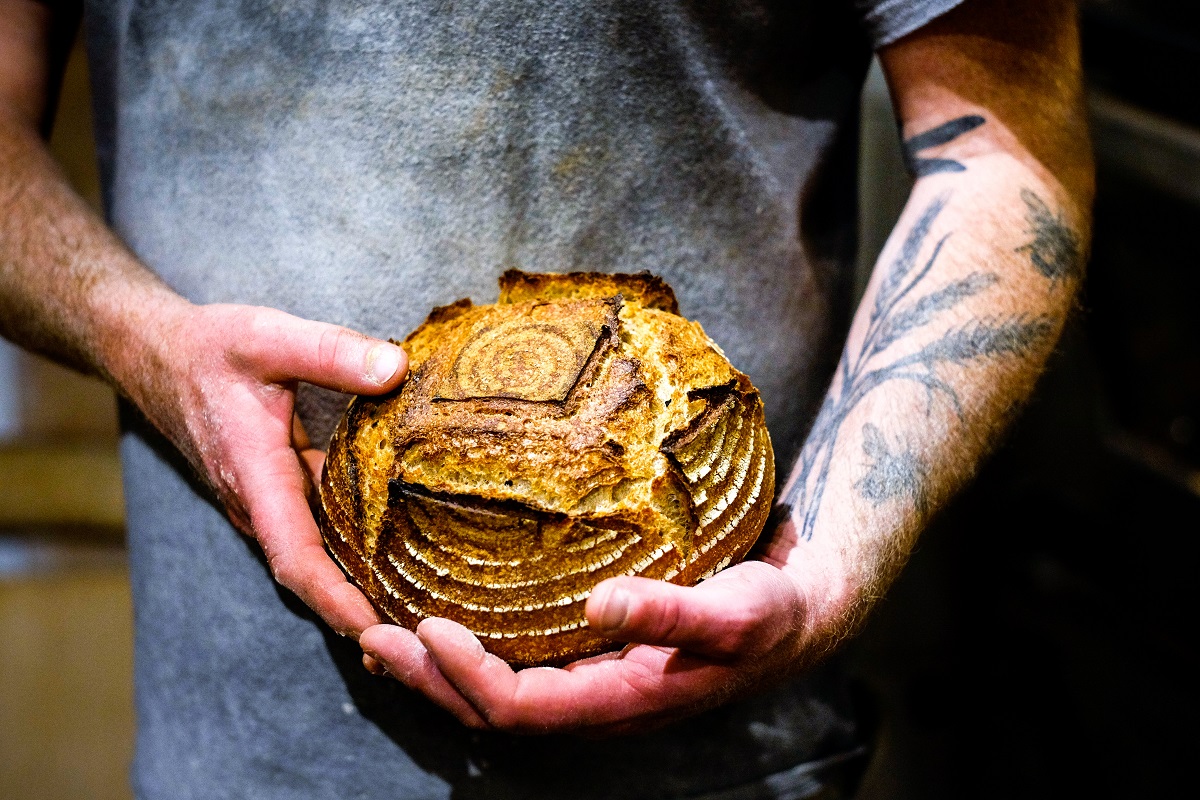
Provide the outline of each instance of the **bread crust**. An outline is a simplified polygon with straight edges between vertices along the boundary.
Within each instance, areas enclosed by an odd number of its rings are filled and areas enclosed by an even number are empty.
[[[501,303],[481,307],[464,300],[437,310],[403,342],[410,355],[410,374],[400,389],[382,398],[355,398],[332,436],[321,486],[320,524],[330,552],[386,617],[411,629],[430,615],[455,619],[475,632],[488,650],[519,666],[560,664],[620,646],[588,629],[583,606],[592,588],[606,578],[633,573],[689,586],[744,557],[766,523],[774,488],[774,460],[760,398],[748,378],[733,368],[698,325],[679,316],[671,289],[655,276],[533,275],[511,271],[502,278]]]
[[[627,273],[572,272],[568,273],[528,273],[518,270],[507,270],[500,278],[499,305],[539,300],[546,301],[573,299],[603,298],[621,295],[629,302],[679,315],[679,307],[673,290],[665,281],[649,272]]]

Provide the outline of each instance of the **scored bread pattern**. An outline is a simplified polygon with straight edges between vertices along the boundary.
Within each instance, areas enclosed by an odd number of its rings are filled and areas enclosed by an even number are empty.
[[[382,399],[356,398],[331,440],[321,491],[321,528],[332,555],[386,616],[410,629],[429,616],[451,617],[475,632],[488,650],[519,666],[559,664],[619,646],[589,630],[583,608],[593,587],[610,576],[637,575],[690,585],[745,557],[766,521],[774,486],[774,463],[760,399],[747,377],[733,369],[697,326],[673,313],[670,288],[651,276],[641,276],[620,295],[595,297],[571,275],[523,279],[518,272],[497,306],[456,305],[437,310],[405,343],[414,361],[402,390]],[[623,276],[606,276],[596,291],[611,291]],[[530,287],[541,288],[552,300],[529,299]],[[655,307],[637,302],[644,290]]]
[[[472,331],[470,337],[459,351],[433,398],[437,401],[498,398],[529,401],[562,403],[578,382],[592,356],[607,343],[608,334],[616,325],[614,302],[572,303],[573,314],[564,318],[551,304],[533,305],[524,314],[497,322],[485,318]]]
[[[692,395],[709,394],[709,409],[691,430],[685,430],[664,445],[664,450],[681,472],[687,485],[697,520],[697,530],[687,568],[686,582],[692,583],[708,577],[727,566],[750,548],[766,520],[769,510],[767,502],[759,503],[760,497],[770,501],[773,491],[773,459],[759,405],[753,404],[732,386],[707,391],[693,391]]]

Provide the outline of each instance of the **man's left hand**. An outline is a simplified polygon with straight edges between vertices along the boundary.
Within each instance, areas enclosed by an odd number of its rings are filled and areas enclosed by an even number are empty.
[[[797,583],[785,571],[762,561],[749,561],[726,570],[696,586],[682,587],[651,579],[628,577],[609,579],[595,588],[585,607],[590,627],[614,640],[632,643],[621,651],[578,661],[561,668],[532,668],[516,672],[502,659],[486,652],[477,638],[463,626],[445,619],[425,619],[415,633],[393,625],[376,625],[364,631],[359,641],[368,656],[413,689],[421,691],[469,726],[525,733],[569,732],[600,736],[654,728],[725,701],[792,672],[800,663],[806,663],[805,601]]]

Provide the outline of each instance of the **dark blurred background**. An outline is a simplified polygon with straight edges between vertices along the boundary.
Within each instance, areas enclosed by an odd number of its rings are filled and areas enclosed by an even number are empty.
[[[976,481],[928,530],[908,568],[846,655],[879,722],[876,755],[862,784],[862,798],[1158,797],[1183,795],[1200,713],[1192,573],[1200,563],[1200,355],[1200,275],[1192,241],[1200,229],[1200,29],[1194,0],[1095,0],[1083,3],[1085,60],[1098,170],[1095,234],[1087,291],[1050,369],[1021,422]],[[132,749],[131,616],[122,540],[122,513],[113,398],[105,387],[0,343],[0,656],[0,798],[128,798],[125,772]],[[861,274],[872,264],[908,192],[886,89],[876,68],[864,95]],[[51,145],[81,194],[98,204],[85,63],[77,45],[70,63]]]

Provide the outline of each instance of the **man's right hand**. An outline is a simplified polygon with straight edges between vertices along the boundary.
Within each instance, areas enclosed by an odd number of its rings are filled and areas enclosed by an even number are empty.
[[[295,390],[298,380],[346,393],[377,394],[396,388],[407,370],[407,356],[400,347],[337,326],[304,320],[273,309],[236,305],[197,306],[181,301],[160,305],[152,329],[116,377],[121,388],[188,459],[224,505],[235,525],[261,545],[276,580],[294,593],[339,633],[357,638],[364,629],[381,621],[368,599],[350,583],[327,554],[309,504],[324,461],[324,452],[313,448],[295,412]]]
[[[30,349],[104,378],[130,399],[176,445],[215,492],[236,525],[261,544],[274,575],[337,631],[354,636],[379,620],[371,604],[344,576],[325,551],[307,500],[323,464],[323,453],[312,448],[293,411],[298,380],[345,392],[375,394],[395,388],[406,373],[407,359],[401,348],[333,325],[307,321],[270,309],[231,305],[196,306],[183,299],[141,264],[70,187],[46,150],[39,133],[57,68],[50,42],[57,6],[30,0],[0,0],[0,334]]]

